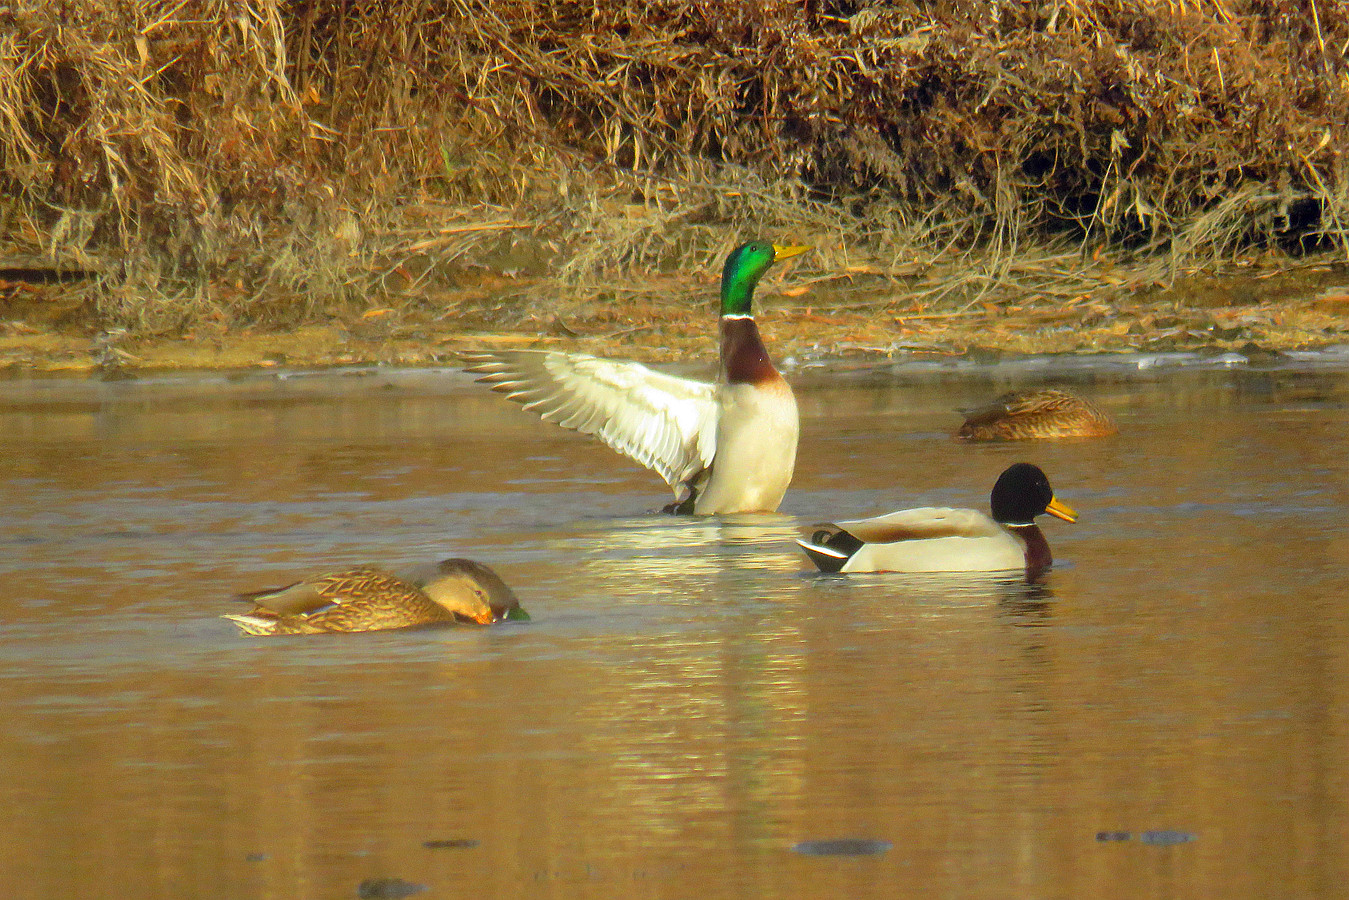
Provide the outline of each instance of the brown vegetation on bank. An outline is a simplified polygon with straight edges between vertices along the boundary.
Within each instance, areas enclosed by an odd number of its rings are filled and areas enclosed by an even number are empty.
[[[485,326],[530,328],[589,307],[646,303],[648,275],[683,267],[700,277],[676,290],[703,296],[724,252],[748,234],[813,243],[819,276],[866,297],[866,312],[884,321],[998,306],[1122,302],[1194,272],[1344,258],[1348,255],[1349,6],[1322,2],[1121,2],[666,3],[276,0],[20,0],[0,7],[0,271],[0,318],[176,336],[206,326],[284,326],[391,310],[444,324],[446,312]]]

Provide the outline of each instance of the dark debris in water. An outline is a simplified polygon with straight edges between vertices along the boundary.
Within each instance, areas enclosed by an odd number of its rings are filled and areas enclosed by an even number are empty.
[[[427,890],[427,885],[410,882],[398,877],[369,878],[361,883],[357,890],[357,896],[363,900],[397,900],[417,894]]]
[[[1169,846],[1191,842],[1197,840],[1197,835],[1190,832],[1175,830],[1148,830],[1138,834],[1138,842],[1146,845],[1157,846]],[[1096,841],[1101,842],[1123,842],[1131,840],[1133,836],[1131,832],[1123,831],[1101,831],[1096,834]]]
[[[1189,832],[1170,830],[1157,830],[1153,831],[1146,831],[1141,834],[1139,839],[1141,843],[1150,845],[1165,846],[1191,842],[1197,839],[1197,835]]]
[[[892,848],[892,842],[883,840],[852,838],[802,841],[793,846],[793,851],[807,856],[852,856],[879,855]]]
[[[453,839],[435,839],[424,841],[423,846],[428,849],[471,849],[477,847],[480,843],[477,839],[465,838],[457,838]]]

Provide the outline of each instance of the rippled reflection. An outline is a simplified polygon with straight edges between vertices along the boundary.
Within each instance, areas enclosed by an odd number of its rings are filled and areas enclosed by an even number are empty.
[[[267,378],[9,382],[0,398],[0,707],[8,738],[0,747],[0,874],[21,896],[341,896],[426,885],[426,896],[659,897],[889,897],[1336,896],[1344,871],[1349,730],[1349,521],[1349,378],[1321,360],[1256,369],[1155,358],[972,367],[944,364],[797,374],[804,421],[796,480],[780,514],[709,520],[654,515],[669,495],[656,478],[585,439],[541,424],[456,374],[379,372]],[[1081,520],[1046,528],[1057,566],[1034,584],[1006,575],[820,576],[792,543],[824,509],[861,517],[913,505],[984,506],[995,474],[1021,457],[1040,463]],[[534,617],[528,625],[256,641],[219,618],[235,591],[365,561],[403,570],[453,554],[480,558],[504,574]],[[1065,444],[965,448],[949,440],[960,407],[1052,374],[1056,384],[1087,393],[1121,423],[1117,438]]]

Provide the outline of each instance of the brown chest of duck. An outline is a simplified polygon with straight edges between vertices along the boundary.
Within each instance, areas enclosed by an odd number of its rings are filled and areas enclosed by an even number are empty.
[[[462,354],[469,372],[545,420],[590,435],[662,475],[677,497],[665,510],[685,514],[709,515],[776,511],[792,478],[800,422],[793,393],[773,364],[752,315],[753,294],[758,282],[774,263],[801,254],[810,248],[751,240],[732,251],[722,269],[720,301],[720,362],[718,379],[712,383],[671,376],[634,362],[552,350],[486,350]]]

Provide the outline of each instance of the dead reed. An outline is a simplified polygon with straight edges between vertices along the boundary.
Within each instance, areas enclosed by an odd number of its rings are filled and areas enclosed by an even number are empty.
[[[1090,0],[1057,3],[863,2],[545,2],[541,0],[123,0],[20,0],[0,7],[0,252],[45,255],[54,265],[100,271],[81,313],[100,323],[167,332],[201,319],[285,323],[469,278],[475,271],[522,268],[582,284],[683,263],[713,270],[718,256],[745,234],[785,235],[819,244],[821,267],[895,275],[958,256],[967,272],[948,299],[965,304],[997,289],[1018,290],[1017,261],[1075,248],[1074,280],[1102,258],[1162,261],[1170,274],[1225,264],[1252,250],[1348,255],[1349,4],[1324,0],[1216,2]]]

